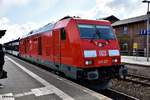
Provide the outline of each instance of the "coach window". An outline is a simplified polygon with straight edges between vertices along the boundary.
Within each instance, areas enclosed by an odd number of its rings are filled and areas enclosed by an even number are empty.
[[[64,28],[61,28],[61,40],[66,40],[66,32]]]

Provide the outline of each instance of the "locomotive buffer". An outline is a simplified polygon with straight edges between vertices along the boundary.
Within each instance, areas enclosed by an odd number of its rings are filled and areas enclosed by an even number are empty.
[[[111,100],[111,99],[93,91],[79,85],[68,80],[53,74],[49,72],[37,67],[34,65],[28,63],[16,58],[9,55],[6,55],[5,60],[6,62],[4,66],[4,69],[8,71],[8,78],[3,80],[0,80],[3,85],[4,83],[4,88],[1,88],[0,91],[0,100]]]

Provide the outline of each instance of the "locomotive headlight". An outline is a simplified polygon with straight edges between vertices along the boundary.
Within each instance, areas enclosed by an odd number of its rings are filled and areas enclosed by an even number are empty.
[[[114,59],[112,59],[113,64],[114,63],[117,63],[118,61],[118,59],[116,58]]]
[[[85,61],[85,64],[88,65],[92,65],[93,63],[93,61],[92,60],[89,60]]]
[[[84,50],[84,56],[85,58],[92,57],[97,57],[97,55],[96,50]]]

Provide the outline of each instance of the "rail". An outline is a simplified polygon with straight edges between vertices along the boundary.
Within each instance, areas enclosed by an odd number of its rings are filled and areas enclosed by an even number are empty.
[[[107,89],[101,92],[100,93],[108,97],[113,99],[114,100],[140,100],[136,98],[127,94],[123,93],[113,89]]]
[[[150,86],[150,78],[142,76],[135,75],[131,74],[128,74],[126,78],[123,80],[131,82],[138,84],[140,84],[146,86]]]

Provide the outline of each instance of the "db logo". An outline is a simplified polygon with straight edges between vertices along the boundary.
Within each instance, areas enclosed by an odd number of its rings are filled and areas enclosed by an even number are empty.
[[[99,56],[107,56],[107,52],[105,50],[101,50],[100,52],[99,50]]]

